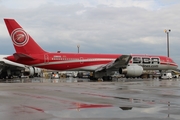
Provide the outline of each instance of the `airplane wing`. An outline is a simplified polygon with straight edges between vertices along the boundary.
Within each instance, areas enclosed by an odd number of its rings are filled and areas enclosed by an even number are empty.
[[[25,65],[16,63],[14,62],[8,61],[10,60],[1,59],[0,62],[0,69],[5,68],[12,69],[10,70],[14,69],[12,70],[18,69],[16,70],[21,70],[25,69]]]
[[[115,60],[105,65],[101,66],[94,71],[97,72],[110,70],[111,71],[115,71],[119,69],[120,68],[126,68],[126,67],[131,59],[133,57],[130,55],[122,55]]]
[[[0,55],[0,77],[2,73],[3,75],[3,71],[15,71],[13,72],[18,71],[24,70],[26,66],[22,64],[16,63],[5,59],[3,58],[8,56],[6,55]]]
[[[21,70],[25,68],[25,65],[16,63],[10,61],[4,60],[0,60],[0,67],[6,67],[11,68],[15,68],[19,70]]]
[[[2,61],[0,61],[0,74],[1,72],[5,66],[5,63]]]

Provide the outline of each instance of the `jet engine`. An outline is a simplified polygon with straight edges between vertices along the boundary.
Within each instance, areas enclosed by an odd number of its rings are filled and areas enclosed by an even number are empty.
[[[36,77],[40,77],[42,72],[42,70],[40,68],[34,67],[34,76]]]
[[[30,66],[26,66],[25,70],[23,74],[25,75],[23,76],[29,76],[30,78],[35,77],[40,77],[41,75],[41,69],[39,68],[34,67]]]
[[[120,68],[119,71],[120,74],[124,74],[129,77],[137,77],[143,74],[143,70],[142,66],[140,66],[136,64],[133,64],[128,66],[124,69]]]

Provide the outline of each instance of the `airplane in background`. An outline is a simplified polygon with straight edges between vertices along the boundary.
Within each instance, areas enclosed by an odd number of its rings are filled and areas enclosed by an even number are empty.
[[[20,77],[22,75],[21,72],[22,71],[25,69],[25,65],[13,62],[3,58],[8,56],[10,55],[0,55],[0,79],[9,78],[9,79],[13,77],[11,76],[15,76],[13,75]]]
[[[15,62],[32,66],[42,68],[54,70],[65,71],[92,71],[94,76],[94,78],[103,78],[103,80],[111,79],[111,75],[116,71],[117,71],[121,74],[125,74],[125,76],[133,77],[137,77],[142,75],[145,69],[146,70],[162,70],[177,69],[177,64],[170,58],[165,56],[149,55],[134,55],[112,54],[96,54],[76,53],[72,53],[56,52],[54,53],[48,52],[42,49],[33,39],[30,35],[26,33],[24,29],[13,19],[4,19],[7,28],[9,32],[9,34],[12,40],[14,47],[16,51],[17,52],[12,55],[5,58],[9,60]]]
[[[19,77],[19,78],[23,76],[27,76],[31,77],[40,75],[41,69],[39,68],[34,67],[34,69],[32,66],[28,66],[26,65],[13,62],[6,59],[3,59],[8,56],[10,55],[0,55],[0,79],[4,79],[8,78],[9,79],[13,78],[15,76]]]

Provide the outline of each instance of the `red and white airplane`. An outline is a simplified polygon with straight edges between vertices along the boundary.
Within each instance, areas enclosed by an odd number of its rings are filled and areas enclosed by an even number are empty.
[[[94,73],[94,77],[108,79],[110,75],[114,73],[114,71],[118,71],[122,74],[123,73],[127,76],[138,77],[136,76],[140,76],[143,74],[144,70],[166,70],[177,69],[178,65],[170,58],[165,56],[149,55],[133,55],[111,54],[96,54],[74,53],[66,53],[62,52],[52,53],[45,51],[36,43],[30,35],[26,33],[24,29],[13,19],[4,19],[6,25],[13,43],[16,53],[15,53],[11,56],[6,57],[6,59],[19,63],[28,65],[36,67],[54,70],[58,70],[62,71],[66,70],[73,71],[93,71]]]

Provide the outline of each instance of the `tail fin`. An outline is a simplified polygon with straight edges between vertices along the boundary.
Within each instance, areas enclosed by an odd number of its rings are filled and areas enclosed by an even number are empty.
[[[13,19],[4,19],[6,25],[9,32],[9,34],[11,37],[14,47],[16,51],[16,53],[19,53],[28,54],[26,55],[31,54],[38,54],[45,53],[45,51],[33,40],[31,36],[27,34],[19,24]]]

